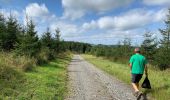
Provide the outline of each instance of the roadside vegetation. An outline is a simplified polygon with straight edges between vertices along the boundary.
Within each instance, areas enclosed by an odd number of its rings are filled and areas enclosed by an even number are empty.
[[[4,100],[5,99],[11,99],[28,100],[32,99],[33,100],[63,100],[64,97],[67,92],[67,72],[66,68],[69,63],[71,59],[71,54],[67,53],[66,54],[62,54],[63,57],[60,57],[40,66],[35,66],[34,71],[25,72],[17,70],[17,69],[5,66],[6,69],[1,70],[1,79],[0,83],[1,87],[0,94],[1,92],[0,98]]]
[[[143,37],[144,38],[143,43],[137,46],[132,45],[131,40],[130,38],[126,37],[121,41],[120,41],[115,45],[94,45],[89,52],[86,53],[91,54],[100,57],[104,57],[113,61],[121,63],[128,63],[130,56],[132,56],[135,47],[140,47],[142,52],[141,52],[147,59],[150,64],[154,66],[153,67],[159,68],[161,70],[165,70],[170,68],[170,26],[170,8],[169,11],[169,15],[168,13],[167,18],[165,21],[165,28],[161,29],[159,29],[161,36],[157,37],[156,34],[149,31],[146,32]]]
[[[50,99],[57,98],[62,100],[66,90],[65,86],[66,84],[66,71],[65,67],[68,63],[70,59],[70,52],[77,53],[86,53],[94,56],[87,56],[83,56],[88,60],[93,58],[92,63],[106,71],[112,74],[125,81],[125,82],[129,82],[126,76],[130,75],[129,70],[127,66],[129,58],[133,53],[133,49],[137,46],[132,46],[131,40],[128,38],[124,38],[124,40],[118,42],[117,45],[93,45],[86,43],[67,41],[62,40],[60,36],[61,34],[60,29],[56,27],[55,33],[52,33],[49,28],[39,36],[37,31],[35,29],[36,26],[32,20],[27,16],[26,19],[26,25],[20,24],[16,18],[10,14],[7,19],[4,15],[0,13],[0,95],[1,99],[31,99],[43,99],[41,98]],[[153,96],[159,100],[169,99],[170,89],[169,73],[170,65],[170,27],[170,9],[165,22],[165,29],[159,29],[162,37],[159,41],[153,32],[146,32],[144,36],[144,41],[139,47],[143,50],[142,54],[146,56],[150,65],[150,75],[151,81],[153,85],[153,90],[149,91]],[[97,58],[93,57],[95,56],[103,58]]]
[[[153,68],[153,66],[147,66],[149,67],[148,72],[148,76],[151,82],[152,89],[150,90],[143,89],[143,92],[145,92],[150,96],[154,98],[156,98],[156,100],[169,100],[170,98],[170,76],[170,71],[169,69],[164,71],[159,71],[161,70]],[[103,70],[108,73],[127,83],[128,84],[130,84],[130,67],[129,69],[128,64],[121,64],[117,62],[111,61],[107,59],[102,57],[98,57],[90,55],[82,55],[86,60]],[[143,75],[141,82],[143,82],[145,75]]]
[[[66,69],[71,59],[71,55],[67,54],[67,55],[61,58],[61,57],[57,59],[51,61],[47,64],[42,65],[37,67],[35,70],[35,71],[25,73],[27,81],[26,80],[25,86],[27,87],[23,87],[26,89],[17,97],[20,99],[24,99],[43,100],[63,100],[67,92],[67,71]]]
[[[29,99],[38,100],[47,100],[52,99],[63,100],[65,94],[67,90],[66,86],[67,84],[67,72],[66,67],[71,59],[71,52],[77,52],[82,53],[88,50],[90,46],[89,44],[76,42],[66,42],[60,38],[60,31],[57,27],[55,33],[51,33],[48,27],[46,32],[44,32],[40,37],[35,29],[35,24],[27,15],[26,20],[27,18],[26,25],[20,24],[15,17],[11,15],[7,18],[2,14],[0,12],[0,99],[5,99],[10,100],[8,99],[31,100]]]
[[[134,54],[134,48],[136,47],[140,47],[142,52],[141,53],[147,58],[149,67],[149,78],[151,81],[152,88],[153,89],[144,91],[147,92],[152,95],[155,99],[160,100],[169,100],[170,98],[170,80],[169,76],[170,68],[170,29],[170,8],[169,10],[169,15],[168,13],[167,18],[165,21],[165,28],[161,29],[159,29],[160,35],[161,33],[161,38],[158,39],[155,34],[149,31],[146,32],[143,37],[144,39],[141,45],[135,46],[133,46],[130,39],[128,38],[124,38],[124,40],[118,42],[117,45],[95,45],[89,50],[91,51],[86,53],[90,55],[83,55],[85,59],[86,59],[103,70],[111,74],[128,83],[130,82],[130,70],[128,67],[130,57]]]

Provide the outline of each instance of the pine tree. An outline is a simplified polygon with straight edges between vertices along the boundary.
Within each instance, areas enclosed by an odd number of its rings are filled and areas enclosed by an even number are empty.
[[[25,31],[22,35],[20,39],[18,44],[17,45],[17,53],[21,54],[22,55],[27,55],[31,57],[36,57],[39,51],[40,51],[40,46],[41,48],[40,44],[39,39],[37,35],[37,32],[35,30],[35,25],[34,25],[32,20],[31,19],[28,23],[27,21],[27,25]]]
[[[60,45],[60,31],[58,27],[55,31],[55,35],[54,46],[53,46],[55,51],[58,53],[60,52],[60,48],[62,48],[62,45]]]
[[[130,38],[125,38],[123,41],[122,50],[121,50],[123,54],[123,56],[128,57],[130,56],[131,46],[131,42]]]
[[[61,37],[60,33],[60,29],[58,28],[54,31],[56,31],[55,37],[56,41],[58,41],[59,43],[60,39],[60,35]]]
[[[154,34],[150,32],[146,32],[144,35],[144,40],[141,46],[142,50],[142,52],[146,57],[148,60],[152,62],[153,60],[154,62],[154,56],[156,52],[157,46],[156,36],[155,38],[154,35]]]
[[[4,20],[5,19],[1,18],[2,22],[1,23],[2,26],[0,27],[5,29],[0,29],[3,31],[5,31],[1,33],[1,48],[7,51],[10,51],[12,48],[13,50],[16,43],[18,40],[17,41],[17,36],[19,33],[19,25],[17,19],[16,21],[16,17],[15,19],[11,14],[10,17],[8,19],[5,24],[7,26],[4,26]]]
[[[3,49],[4,45],[3,47],[4,43],[5,40],[4,40],[6,33],[6,28],[5,19],[3,15],[3,14],[0,13],[0,49]]]
[[[157,63],[161,69],[165,69],[170,67],[170,8],[169,10],[169,15],[168,13],[167,18],[165,22],[166,28],[164,29],[159,29],[159,30],[162,35],[162,39],[160,41],[160,45],[159,50],[156,56],[157,60],[156,58]]]
[[[52,49],[53,41],[51,34],[51,31],[50,33],[49,28],[47,28],[47,30],[42,36],[41,40],[42,46],[49,47],[47,48]]]
[[[41,39],[41,49],[40,54],[38,60],[39,58],[39,61],[40,65],[43,60],[42,58],[44,58],[46,61],[54,59],[55,57],[53,46],[54,44],[54,40],[51,35],[51,33],[48,27],[47,30],[42,36]]]

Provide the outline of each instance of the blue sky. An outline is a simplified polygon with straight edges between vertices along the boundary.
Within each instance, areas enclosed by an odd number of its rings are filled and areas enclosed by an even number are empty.
[[[40,37],[46,30],[48,26],[53,34],[58,27],[61,31],[61,36],[64,40],[69,41],[74,41],[85,42],[95,44],[115,44],[119,41],[121,41],[125,38],[130,38],[133,44],[140,44],[143,39],[143,34],[148,30],[156,34],[156,36],[160,37],[158,30],[158,28],[164,28],[165,26],[163,22],[166,18],[167,11],[170,5],[170,0],[0,0],[0,13],[3,13],[7,17],[9,16],[10,12],[18,19],[21,24],[25,25],[25,18],[26,14],[33,20],[36,25],[36,29]]]

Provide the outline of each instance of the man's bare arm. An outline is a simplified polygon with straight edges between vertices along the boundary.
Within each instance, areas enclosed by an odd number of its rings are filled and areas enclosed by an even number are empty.
[[[130,69],[132,69],[132,64],[130,62],[129,65]]]

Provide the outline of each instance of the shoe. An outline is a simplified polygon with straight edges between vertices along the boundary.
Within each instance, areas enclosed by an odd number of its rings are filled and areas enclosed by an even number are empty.
[[[135,92],[133,94],[136,98],[138,95],[139,91]]]
[[[144,94],[142,92],[138,92],[137,99],[138,100],[140,100],[142,95]]]
[[[144,93],[140,98],[140,100],[148,100],[144,97]]]
[[[138,100],[140,99],[143,93],[139,91],[138,91],[133,94],[137,99]]]

